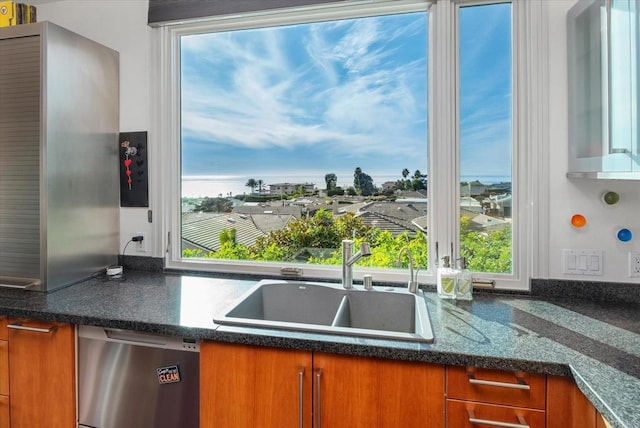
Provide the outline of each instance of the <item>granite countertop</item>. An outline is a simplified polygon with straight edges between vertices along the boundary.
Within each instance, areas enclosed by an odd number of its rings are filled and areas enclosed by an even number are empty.
[[[572,376],[581,390],[614,427],[640,428],[640,304],[601,302],[571,299],[537,299],[520,296],[492,294],[477,294],[472,302],[442,301],[432,292],[425,292],[435,340],[432,344],[371,339],[321,334],[223,326],[215,325],[211,319],[252,286],[256,281],[131,271],[120,278],[99,277],[47,294],[15,290],[0,290],[0,313],[12,316],[133,330],[231,342],[456,365],[465,365],[559,375]]]

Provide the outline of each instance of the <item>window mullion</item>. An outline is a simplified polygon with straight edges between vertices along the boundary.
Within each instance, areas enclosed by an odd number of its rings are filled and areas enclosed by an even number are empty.
[[[433,254],[431,267],[440,262],[436,257],[441,258],[445,255],[456,257],[452,253],[452,244],[457,247],[457,201],[459,190],[457,184],[458,178],[456,157],[458,149],[456,57],[457,47],[457,38],[455,26],[455,5],[449,1],[438,1],[432,10],[430,26],[431,33],[429,86],[430,90],[430,159],[429,172],[430,254]],[[438,247],[436,252],[436,242]]]

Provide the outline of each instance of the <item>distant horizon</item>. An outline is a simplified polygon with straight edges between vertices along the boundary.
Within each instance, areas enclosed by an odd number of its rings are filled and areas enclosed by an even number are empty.
[[[307,183],[312,183],[320,190],[325,189],[326,185],[323,174],[321,181],[317,180],[313,180],[314,176],[305,175],[297,176],[283,176],[267,175],[253,177],[242,175],[200,175],[194,176],[182,175],[182,198],[193,198],[227,196],[230,191],[234,195],[250,194],[251,190],[246,186],[246,182],[251,178],[264,180],[264,187],[270,184],[281,183],[294,183],[298,184]],[[478,180],[485,185],[508,183],[512,181],[510,176],[490,175],[478,176],[463,177],[462,181],[470,182]],[[395,179],[390,175],[384,176],[385,180],[376,180],[376,175],[371,175],[376,186],[379,187],[387,181],[393,182],[403,179],[400,173]],[[348,182],[341,180],[338,174],[338,187],[346,188],[353,185],[353,174]],[[277,180],[269,181],[263,178],[268,177],[277,178]],[[412,172],[408,178],[414,173]]]

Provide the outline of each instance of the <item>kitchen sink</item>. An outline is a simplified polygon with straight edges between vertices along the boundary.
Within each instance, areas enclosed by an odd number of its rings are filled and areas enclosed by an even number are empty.
[[[405,288],[392,288],[374,287],[373,290],[345,289],[339,284],[281,280],[261,280],[229,308],[214,318],[217,324],[265,328],[306,331],[313,332],[409,341],[430,342],[434,340],[424,297],[421,290],[417,294],[409,293]]]

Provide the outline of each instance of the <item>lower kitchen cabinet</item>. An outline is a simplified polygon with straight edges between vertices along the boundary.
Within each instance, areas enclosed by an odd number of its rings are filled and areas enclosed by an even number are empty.
[[[611,428],[611,426],[605,418],[598,412],[596,416],[596,428]]]
[[[258,426],[266,428],[298,427],[344,428],[444,427],[444,366],[360,357],[209,342],[201,343],[200,365],[201,381],[201,427],[250,428]]]
[[[312,352],[219,343],[202,341],[200,350],[200,428],[207,428],[301,427],[311,428],[311,384]]]
[[[515,427],[522,426],[554,428],[596,428],[597,411],[579,389],[571,378],[559,376],[553,376],[467,367],[447,366],[447,427],[454,428],[490,425]]]
[[[9,409],[10,404],[9,397],[2,395],[0,398],[0,428],[10,428],[10,407]]]
[[[75,330],[72,325],[59,323],[9,318],[8,322],[10,406],[10,416],[11,428],[28,428],[41,427],[72,428],[76,426],[75,389]]]
[[[522,427],[545,428],[545,408],[546,376],[541,374],[531,374],[519,371],[507,371],[469,367],[447,366],[447,427],[454,428],[484,426]]]
[[[447,426],[453,428],[472,428],[480,426],[491,426],[514,427],[545,428],[545,411],[543,410],[515,407],[449,399],[447,401]]]
[[[9,366],[8,343],[7,320],[7,316],[0,316],[0,428],[10,428],[10,414],[9,385]]]
[[[547,376],[547,428],[596,428],[596,418],[597,412],[594,407],[578,388],[571,378],[555,376]]]
[[[316,425],[324,428],[355,427],[368,428],[372,427],[387,428],[397,428],[426,427],[435,428],[444,427],[444,367],[440,365],[320,353],[314,353],[313,359],[314,375],[315,409]]]

